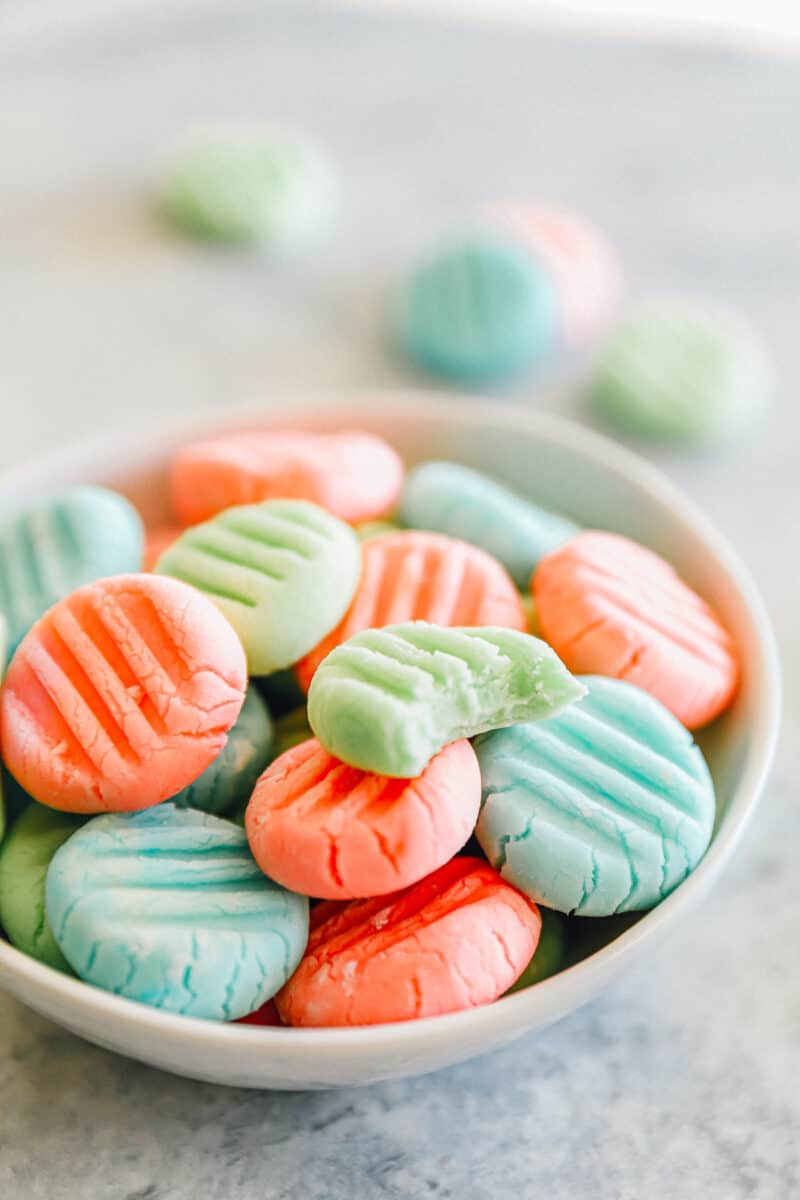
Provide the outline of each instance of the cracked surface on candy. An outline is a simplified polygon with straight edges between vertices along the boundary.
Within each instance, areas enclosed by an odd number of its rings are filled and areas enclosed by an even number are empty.
[[[507,990],[527,965],[536,947],[541,923],[538,909],[502,880],[496,872],[479,858],[458,857],[411,887],[387,897],[350,902],[325,901],[313,910],[307,951],[291,980],[275,999],[282,1020],[287,1024],[312,1026],[359,1025],[400,1021],[457,1011],[491,1002]]]
[[[280,430],[263,430],[224,435],[190,444],[178,452],[171,465],[170,482],[174,511],[185,526],[205,521],[231,506],[249,504],[275,498],[312,501],[351,525],[380,519],[391,513],[400,495],[404,471],[400,457],[382,437],[355,431],[325,434]]]
[[[252,852],[266,874],[294,891],[327,899],[344,899],[385,894],[414,883],[449,860],[468,841],[478,815],[481,785],[477,759],[468,741],[460,740],[447,746],[433,758],[419,778],[412,780],[390,779],[347,766],[328,753],[314,738],[293,748],[273,763],[260,778],[247,809],[246,828]]]
[[[243,704],[247,679],[243,649],[229,623],[206,598],[178,581],[143,574],[113,577],[82,587],[49,610],[23,640],[6,674],[0,699],[0,730],[4,762],[31,796],[54,808],[77,812],[128,811],[159,803],[198,777],[220,752]]]
[[[170,799],[179,807],[190,807],[213,813],[226,812],[234,806],[246,804],[257,780],[272,757],[273,726],[267,707],[255,688],[250,686],[236,723],[231,728],[224,748],[200,776]]]
[[[350,603],[358,583],[361,553],[356,535],[347,524],[315,505],[304,501],[276,499],[234,508],[188,530],[163,554],[157,565],[157,573],[182,580],[206,594],[234,626],[244,645],[251,674],[268,674],[293,664],[338,623]]]
[[[422,620],[443,626],[504,626],[525,631],[526,617],[519,595],[505,569],[493,558],[478,547],[445,535],[423,531],[399,531],[369,540],[362,548],[361,576],[353,601],[341,622],[296,668],[299,683],[307,689],[319,664],[333,648],[363,630],[409,621]]]
[[[671,566],[655,554],[623,536],[592,531],[581,533],[540,562],[531,584],[542,634],[573,672],[613,676],[639,686],[662,702],[687,728],[697,729],[713,719],[729,705],[736,691],[739,669],[733,640],[709,605],[683,582]]]
[[[651,907],[673,890],[698,864],[710,841],[715,811],[713,786],[705,761],[690,735],[667,710],[642,690],[609,678],[582,677],[589,690],[585,699],[548,721],[490,732],[476,741],[483,786],[482,809],[476,831],[481,847],[504,878],[536,901],[556,910],[588,916],[602,916]]]
[[[58,944],[78,976],[111,992],[174,1012],[220,1020],[234,1020],[259,1008],[286,982],[305,949],[308,927],[308,901],[267,880],[252,858],[243,831],[231,823],[194,810],[181,810],[168,803],[143,813],[105,816],[89,822],[57,852],[48,871],[46,889],[47,912]]]
[[[413,778],[421,774],[432,757],[448,743],[500,726],[548,717],[584,694],[584,689],[572,677],[548,645],[514,629],[495,627],[444,627],[420,621],[364,631],[334,649],[317,669],[309,693],[309,722],[320,742],[337,758],[361,769],[392,777]]]

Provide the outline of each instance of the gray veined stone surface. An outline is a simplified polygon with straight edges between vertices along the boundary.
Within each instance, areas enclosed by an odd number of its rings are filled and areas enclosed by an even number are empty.
[[[381,1200],[392,1197],[635,1200],[788,1200],[800,1194],[800,996],[797,754],[790,741],[800,715],[800,638],[797,631],[798,409],[797,293],[800,276],[800,72],[795,63],[700,49],[620,43],[307,5],[165,2],[160,6],[92,7],[93,20],[43,19],[0,41],[0,140],[3,146],[0,317],[0,466],[103,425],[283,392],[409,383],[412,374],[384,351],[379,303],[387,287],[431,234],[495,196],[550,198],[581,209],[607,229],[622,250],[634,291],[696,291],[737,306],[762,329],[777,359],[779,400],[763,434],[739,452],[711,457],[660,455],[660,461],[733,540],[762,585],[781,639],[787,689],[784,745],[758,817],[718,888],[689,924],[595,1003],[549,1031],[495,1055],[424,1079],[329,1094],[257,1094],[181,1081],[90,1047],[0,995],[0,1195],[28,1200],[195,1200]],[[337,237],[295,265],[196,250],[159,226],[148,205],[161,151],[194,120],[254,114],[281,118],[321,138],[338,158],[350,193]],[[581,403],[549,395],[539,403],[572,413]]]

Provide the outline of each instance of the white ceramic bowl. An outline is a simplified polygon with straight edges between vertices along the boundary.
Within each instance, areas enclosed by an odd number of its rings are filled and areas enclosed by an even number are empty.
[[[0,483],[0,509],[3,513],[54,487],[86,481],[108,484],[127,492],[150,522],[167,518],[164,468],[172,449],[190,437],[223,427],[299,426],[318,429],[358,427],[384,434],[411,463],[428,458],[450,458],[483,469],[541,503],[566,512],[583,524],[623,532],[661,552],[715,606],[734,635],[743,663],[743,682],[737,702],[702,741],[716,785],[719,815],[713,841],[699,868],[668,899],[601,950],[545,982],[489,1006],[464,1013],[403,1024],[344,1030],[290,1030],[221,1024],[171,1015],[99,990],[39,964],[0,940],[0,983],[27,1005],[91,1042],[188,1077],[242,1086],[299,1089],[354,1085],[431,1071],[500,1047],[523,1034],[546,1026],[583,1004],[698,904],[723,868],[756,805],[773,752],[779,720],[779,671],[773,634],[756,588],[728,546],[686,499],[648,465],[611,442],[570,423],[517,406],[438,400],[419,394],[398,394],[308,407],[289,404],[189,421],[166,430],[161,423],[137,434],[117,433],[71,447],[17,470]]]

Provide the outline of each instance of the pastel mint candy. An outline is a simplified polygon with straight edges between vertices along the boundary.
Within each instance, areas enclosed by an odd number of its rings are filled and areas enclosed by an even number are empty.
[[[715,809],[713,783],[702,755],[689,733],[668,710],[643,690],[613,678],[581,677],[589,692],[582,701],[548,720],[490,732],[476,741],[483,788],[483,804],[476,832],[485,854],[505,879],[535,901],[565,913],[599,917],[651,907],[670,893],[698,865],[712,834]]]
[[[418,776],[436,753],[449,743],[499,726],[551,716],[584,694],[584,687],[575,681],[549,646],[525,633],[501,627],[445,628],[420,621],[362,631],[333,650],[321,663],[312,680],[308,700],[308,722],[321,743],[334,756],[351,765],[384,776],[410,778]]]
[[[404,353],[421,368],[470,386],[488,385],[508,380],[553,354],[559,342],[558,300],[552,276],[524,247],[495,234],[479,232],[444,247],[414,269],[399,298],[395,318],[397,340]]]
[[[318,506],[305,501],[278,499],[227,509],[205,523],[191,527],[159,558],[155,571],[192,585],[207,595],[230,621],[245,647],[250,675],[268,674],[294,664],[336,626],[348,608],[358,583],[360,570],[360,546],[355,532],[347,525]]]
[[[401,518],[407,526],[441,533],[473,543],[490,553],[504,565],[520,588],[527,589],[532,573],[542,556],[566,542],[579,528],[567,518],[529,502],[481,472],[448,461],[431,461],[416,466],[407,474],[401,504]]]
[[[759,337],[744,319],[709,306],[665,301],[631,313],[617,325],[600,355],[590,387],[590,401],[599,415],[622,431],[641,438],[688,444],[724,440],[750,431],[769,402],[772,385],[772,367]]]
[[[69,488],[6,520],[0,528],[0,608],[8,624],[9,648],[11,653],[37,619],[56,602],[82,585],[107,576],[140,571],[143,556],[144,532],[140,517],[128,500],[116,492],[100,487],[84,485]]]
[[[251,686],[248,691],[237,721],[231,729],[223,750],[197,779],[171,799],[176,806],[196,808],[211,813],[221,813],[249,799],[258,778],[272,758],[273,726],[268,709],[255,689]]]
[[[56,851],[82,825],[82,819],[31,801],[15,822],[0,849],[0,924],[13,945],[35,959],[63,972],[72,974],[72,970],[57,945],[45,913],[45,882],[48,866]]]
[[[113,993],[176,1013],[216,1020],[234,1020],[259,1008],[289,979],[304,952],[308,934],[308,900],[276,885],[261,872],[250,853],[244,831],[228,820],[168,803],[134,814],[112,814],[92,819],[55,853],[46,879],[46,910],[57,944],[80,978]]]
[[[177,156],[168,173],[162,192],[162,207],[169,220],[187,234],[205,240],[240,244],[255,243],[282,250],[313,239],[328,226],[337,207],[338,187],[335,169],[324,151],[309,140],[292,134],[252,128],[210,131],[193,139]]]

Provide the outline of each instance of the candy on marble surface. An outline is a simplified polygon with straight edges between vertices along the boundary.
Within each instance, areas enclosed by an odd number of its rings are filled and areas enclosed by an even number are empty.
[[[54,808],[85,813],[143,809],[173,795],[201,774],[222,749],[243,703],[247,681],[244,651],[232,627],[208,599],[182,582],[148,574],[130,574],[104,579],[78,589],[51,608],[26,635],[8,669],[0,696],[0,733],[4,763],[32,797]]]
[[[291,132],[242,126],[237,128],[218,128],[195,134],[170,165],[162,190],[161,207],[170,221],[185,233],[209,241],[237,244],[256,244],[279,250],[297,247],[317,237],[331,222],[338,205],[338,185],[335,167],[320,146]]]
[[[362,631],[336,648],[321,663],[309,688],[309,723],[323,746],[339,759],[364,770],[393,777],[412,778],[420,775],[431,758],[448,743],[498,726],[549,717],[584,694],[584,687],[576,682],[550,647],[525,633],[502,627],[446,628],[421,621]]]
[[[316,505],[303,501],[277,499],[229,509],[202,524],[188,529],[158,561],[157,574],[178,579],[202,591],[229,620],[244,644],[250,674],[267,674],[295,663],[337,625],[350,603],[358,583],[361,557],[358,539],[350,527]]]
[[[583,218],[561,210],[528,204],[500,204],[488,212],[488,219],[515,237],[542,261],[553,277],[557,293],[561,327],[567,345],[582,346],[610,323],[619,305],[623,289],[622,269],[617,253],[605,235]]]
[[[294,891],[324,899],[348,899],[380,895],[408,886],[443,865],[465,844],[474,828],[480,804],[481,784],[477,760],[468,740],[453,742],[436,754],[419,777],[412,780],[389,779],[342,764],[313,739],[297,745],[274,762],[260,778],[248,806],[245,825],[251,850],[265,874]]]
[[[303,954],[308,935],[308,901],[267,880],[251,856],[243,831],[230,822],[196,810],[165,804],[145,812],[97,817],[77,832],[56,852],[46,876],[46,907],[53,933],[66,959],[81,978],[113,993],[176,1013],[216,1020],[234,1020],[258,1009],[287,981]]]
[[[655,441],[694,444],[728,440],[751,432],[769,404],[773,387],[773,372],[766,349],[756,331],[741,317],[712,307],[674,301],[648,305],[627,315],[612,332],[600,354],[589,389],[590,402],[598,414],[619,429],[634,436]]]
[[[466,386],[481,386],[505,382],[555,353],[559,340],[557,295],[550,273],[510,237],[480,230],[440,247],[414,268],[401,291],[394,314],[395,334],[399,347],[410,360],[430,372],[448,377]]]
[[[581,701],[549,720],[490,732],[476,740],[484,797],[476,834],[485,854],[504,878],[535,901],[562,912],[598,917],[654,906],[684,880],[702,858],[711,837],[715,811],[713,784],[702,754],[689,733],[666,708],[641,689],[608,677],[581,677],[589,692]]]

